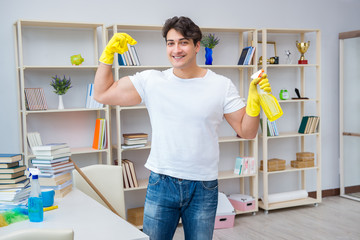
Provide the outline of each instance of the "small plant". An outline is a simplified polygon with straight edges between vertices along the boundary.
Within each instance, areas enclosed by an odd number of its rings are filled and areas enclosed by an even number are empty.
[[[56,75],[57,76],[51,78],[53,79],[52,82],[49,84],[55,89],[54,93],[56,93],[58,95],[63,95],[72,87],[71,85],[71,81],[70,76],[67,80],[64,74],[63,80]]]
[[[215,38],[215,34],[210,34],[203,36],[203,37],[201,41],[201,44],[203,47],[212,49],[219,43],[220,39],[216,37]]]

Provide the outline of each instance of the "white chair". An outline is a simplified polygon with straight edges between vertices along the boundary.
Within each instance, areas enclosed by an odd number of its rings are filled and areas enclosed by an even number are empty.
[[[0,240],[25,240],[23,239],[30,240],[73,240],[74,238],[74,233],[73,229],[23,229],[16,231],[1,237],[0,236]]]
[[[122,166],[96,164],[81,168],[81,170],[92,183],[100,192],[106,199],[121,217],[125,219],[126,215],[125,216],[124,198],[123,189],[123,185]],[[91,187],[76,170],[73,170],[73,176],[74,186],[109,209],[109,207],[105,203]]]

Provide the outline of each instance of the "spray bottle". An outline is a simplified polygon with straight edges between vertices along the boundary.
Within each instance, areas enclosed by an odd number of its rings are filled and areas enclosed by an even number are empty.
[[[277,100],[272,94],[267,92],[262,89],[261,89],[258,84],[257,90],[260,97],[260,105],[261,105],[264,112],[267,117],[271,122],[274,121],[279,118],[283,115],[283,112]],[[259,70],[259,71],[254,73],[251,77],[252,79],[259,78],[263,75],[264,71],[263,69]]]
[[[43,220],[43,201],[41,193],[40,185],[38,180],[38,176],[40,173],[39,169],[35,168],[30,168],[28,169],[30,173],[29,177],[32,176],[31,184],[31,188],[30,195],[28,201],[28,214],[30,222],[42,222]]]

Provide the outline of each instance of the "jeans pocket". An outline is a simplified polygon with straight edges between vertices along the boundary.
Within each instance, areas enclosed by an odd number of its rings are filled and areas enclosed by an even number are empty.
[[[218,180],[213,180],[211,181],[201,181],[203,188],[207,190],[216,190],[218,187]]]
[[[159,183],[161,178],[162,177],[158,174],[153,172],[151,172],[149,179],[148,185],[149,185],[153,186]]]

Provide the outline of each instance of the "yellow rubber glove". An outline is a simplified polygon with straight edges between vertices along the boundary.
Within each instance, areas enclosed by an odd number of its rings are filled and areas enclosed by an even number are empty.
[[[129,35],[125,33],[115,33],[105,48],[99,60],[101,62],[105,64],[112,65],[113,63],[114,57],[114,53],[117,53],[122,54],[127,51],[128,51],[128,47],[127,44],[134,45],[138,42],[135,40]]]
[[[248,97],[247,101],[246,112],[249,116],[254,117],[258,116],[260,113],[260,98],[257,89],[257,84],[259,84],[260,89],[264,90],[266,92],[271,92],[271,87],[266,74],[263,74],[260,78],[256,78],[251,81],[249,89]]]

